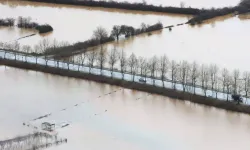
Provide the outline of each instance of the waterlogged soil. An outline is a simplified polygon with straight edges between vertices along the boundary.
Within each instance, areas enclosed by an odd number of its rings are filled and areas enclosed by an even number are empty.
[[[248,150],[250,145],[248,141],[250,137],[250,120],[248,116],[243,114],[233,113],[218,109],[194,104],[189,102],[181,101],[147,93],[123,89],[119,87],[82,80],[57,76],[36,72],[6,67],[2,66],[0,70],[1,95],[0,108],[0,139],[23,134],[32,130],[22,125],[24,121],[28,121],[51,112],[51,116],[35,121],[29,123],[40,125],[39,123],[46,121],[53,122],[58,126],[68,123],[69,126],[62,128],[57,128],[58,136],[68,138],[68,143],[55,147],[49,148],[55,150],[81,149],[92,150],[110,149],[153,150],[201,150],[219,150],[223,149],[232,150],[239,149],[244,150]]]

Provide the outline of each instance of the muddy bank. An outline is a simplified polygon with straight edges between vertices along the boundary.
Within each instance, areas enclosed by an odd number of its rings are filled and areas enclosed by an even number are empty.
[[[231,111],[239,112],[243,113],[250,114],[250,106],[242,105],[238,105],[233,102],[229,102],[215,99],[215,98],[208,97],[197,95],[192,94],[190,93],[178,91],[171,89],[164,88],[158,87],[152,85],[148,85],[137,83],[134,82],[111,78],[103,76],[85,73],[80,72],[76,71],[70,71],[66,69],[56,68],[51,67],[47,66],[38,65],[34,64],[30,64],[25,62],[18,62],[14,60],[8,60],[0,59],[0,65],[4,65],[14,67],[33,70],[58,75],[77,78],[95,81],[98,82],[105,83],[113,85],[120,86],[125,88],[137,90],[147,92],[161,95],[166,96],[180,100],[185,100],[204,105],[211,106]]]

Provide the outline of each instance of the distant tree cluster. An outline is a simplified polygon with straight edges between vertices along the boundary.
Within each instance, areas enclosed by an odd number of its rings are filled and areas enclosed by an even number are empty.
[[[29,0],[32,1],[42,2],[53,3],[63,4],[80,5],[94,7],[116,8],[121,9],[131,10],[148,11],[161,12],[172,13],[183,14],[196,15],[200,13],[200,9],[192,8],[191,7],[187,8],[181,7],[183,8],[177,7],[169,7],[157,6],[148,4],[147,5],[145,1],[141,3],[132,3],[126,2],[108,1],[104,1],[86,0],[81,1],[69,0]]]
[[[205,20],[220,16],[228,15],[229,14],[236,13],[238,14],[250,12],[250,0],[241,0],[241,2],[236,6],[232,7],[216,8],[218,9],[213,8],[204,10],[201,11],[201,13],[195,16],[188,21],[188,23],[192,25],[199,24],[200,24]]]
[[[35,29],[39,31],[39,33],[45,33],[53,31],[53,28],[49,25],[48,24],[40,25],[39,24],[35,22],[31,22],[31,18],[29,17],[23,17],[19,16],[18,18],[17,25],[18,28],[24,28]]]
[[[73,55],[76,53],[81,52],[87,49],[87,48],[96,46],[109,42],[115,41],[115,39],[119,40],[119,38],[122,34],[126,37],[134,36],[142,33],[160,30],[164,27],[163,26],[161,22],[151,25],[147,25],[144,23],[142,23],[141,27],[137,29],[131,26],[123,25],[117,25],[113,26],[111,33],[108,33],[106,29],[100,26],[95,30],[94,29],[92,38],[83,42],[79,42],[71,45],[66,45],[63,47],[49,48],[46,50],[45,54],[48,55],[55,55],[56,58],[68,57],[69,55]]]
[[[137,29],[131,26],[123,25],[115,25],[112,30],[111,35],[118,40],[120,35],[124,35],[126,37],[134,36],[140,34],[147,32],[153,32],[151,31],[161,30],[163,28],[163,24],[160,22],[157,23],[152,25],[147,25],[144,23],[142,23],[140,28],[137,28]]]
[[[236,12],[238,10],[237,7],[223,7],[225,8],[220,8],[216,9],[214,8],[206,10],[203,11],[205,12],[198,14],[200,15],[197,15],[192,18],[187,22],[192,25],[198,24],[201,24],[204,20],[211,19],[215,17],[222,16]]]
[[[32,22],[30,17],[23,17],[19,16],[17,20],[17,26],[18,28],[35,29],[39,31],[39,33],[45,33],[53,31],[53,30],[52,26],[48,25],[49,24],[39,25],[38,23],[34,22]],[[12,27],[10,26],[15,26],[15,19],[13,18],[7,18],[5,19],[0,19],[0,26],[7,26]]]
[[[241,0],[239,4],[238,5],[238,12],[241,13],[245,13],[250,12],[250,0]]]
[[[27,18],[19,16],[17,20],[17,27],[20,28],[35,28],[39,25],[37,24],[39,23],[31,22],[31,18],[29,17],[25,17]]]
[[[0,19],[0,26],[10,26],[8,27],[14,26],[15,20],[14,18],[8,18],[4,19]]]

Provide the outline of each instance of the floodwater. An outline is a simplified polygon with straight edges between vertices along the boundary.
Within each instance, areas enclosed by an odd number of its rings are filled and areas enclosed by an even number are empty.
[[[141,35],[114,43],[108,44],[109,51],[115,44],[119,50],[124,49],[129,55],[133,52],[136,56],[151,57],[152,55],[161,56],[165,53],[171,59],[179,61],[186,60],[190,62],[196,61],[200,64],[204,63],[208,64],[212,63],[217,64],[221,68],[227,67],[229,70],[238,69],[242,71],[250,71],[249,67],[244,63],[248,61],[248,35],[250,22],[249,17],[243,15],[239,16],[229,15],[210,20],[199,26],[192,27],[188,25],[181,26],[173,28],[171,33],[167,28],[160,32],[153,32],[151,36],[145,34]],[[8,17],[29,16],[39,23],[47,23],[53,26],[54,30],[51,34],[37,35],[19,40],[20,44],[36,45],[43,37],[51,40],[56,39],[59,41],[65,41],[72,43],[89,39],[96,28],[101,25],[110,31],[113,25],[119,25],[124,24],[139,27],[142,22],[152,24],[161,21],[165,26],[180,23],[186,22],[190,16],[164,14],[158,13],[150,13],[135,11],[124,11],[113,9],[95,8],[76,6],[49,4],[28,2],[6,1],[0,2],[0,18]],[[0,28],[0,41],[8,42],[23,36],[34,33],[36,31],[5,28]],[[206,2],[201,0],[201,3]]]
[[[47,23],[51,25],[54,29],[52,33],[41,35],[38,34],[34,36],[20,40],[19,41],[21,44],[34,45],[38,43],[43,37],[51,40],[55,39],[58,41],[66,41],[70,43],[74,43],[80,41],[84,41],[91,38],[94,30],[99,26],[104,27],[110,33],[114,25],[130,25],[136,27],[140,27],[141,23],[154,24],[160,21],[164,24],[175,24],[185,22],[188,20],[188,16],[180,15],[167,14],[155,13],[149,13],[137,11],[129,11],[112,9],[96,8],[76,6],[49,4],[29,2],[11,1],[0,1],[0,18],[12,17],[17,18],[20,16],[27,17],[31,17],[33,21],[43,24]],[[7,29],[0,29],[0,41],[8,42],[16,39],[20,37],[34,33],[34,31],[22,30],[17,32],[9,28]],[[20,30],[19,28],[14,30]]]
[[[220,17],[214,20],[210,20],[206,23],[200,26],[191,27],[187,25],[176,27],[171,31],[165,29],[161,32],[156,32],[149,37],[147,33],[127,40],[120,41],[115,44],[108,44],[107,46],[109,50],[116,46],[119,50],[123,49],[129,56],[132,52],[137,56],[141,56],[147,58],[152,57],[153,54],[159,57],[165,54],[170,58],[168,59],[179,61],[186,60],[192,63],[192,61],[196,61],[200,64],[204,63],[205,64],[217,64],[221,68],[228,68],[229,70],[238,69],[242,71],[250,71],[249,66],[245,64],[249,59],[248,54],[249,52],[247,47],[249,47],[248,37],[250,22],[248,15],[236,16],[229,15],[224,17]]]
[[[173,6],[180,7],[181,5],[181,3],[183,3],[182,5],[185,7],[203,8],[213,8],[211,7],[217,8],[233,6],[237,5],[240,1],[241,0],[126,0],[125,1],[130,2],[138,2],[140,3],[144,1],[148,4],[160,5],[165,6]],[[121,2],[125,0],[115,0],[116,1]]]
[[[29,132],[33,131],[27,127],[22,126],[22,123],[51,112],[51,116],[40,121],[51,121],[58,125],[69,122],[70,126],[56,129],[60,137],[68,138],[68,143],[56,147],[48,148],[52,150],[64,150],[73,149],[78,150],[82,149],[91,150],[116,149],[123,150],[167,150],[219,150],[223,149],[232,150],[238,149],[243,150],[248,150],[250,145],[248,140],[250,137],[250,119],[248,115],[229,112],[215,108],[198,105],[188,102],[155,95],[150,95],[147,93],[125,89],[119,87],[87,81],[24,70],[2,66],[0,69],[1,96],[0,107],[0,140]],[[116,91],[111,94],[104,96],[109,92]],[[66,111],[59,111],[65,107]],[[80,103],[81,105],[73,106]],[[34,124],[37,122],[29,122]]]

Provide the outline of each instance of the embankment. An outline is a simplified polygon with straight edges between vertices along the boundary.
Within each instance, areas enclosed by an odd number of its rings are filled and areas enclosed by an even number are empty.
[[[90,80],[98,82],[105,83],[113,85],[120,86],[125,88],[137,90],[147,92],[161,95],[166,96],[180,100],[185,100],[204,105],[211,106],[231,111],[239,112],[243,113],[250,114],[250,106],[244,105],[238,105],[233,102],[229,102],[215,99],[214,98],[206,97],[185,92],[178,91],[171,89],[164,88],[158,87],[151,85],[149,85],[137,83],[130,81],[126,81],[119,79],[112,78],[98,75],[91,74],[68,70],[67,69],[57,68],[52,67],[33,64],[11,60],[7,60],[3,59],[0,58],[0,65],[4,65],[14,67],[33,70],[58,75],[77,78]]]

